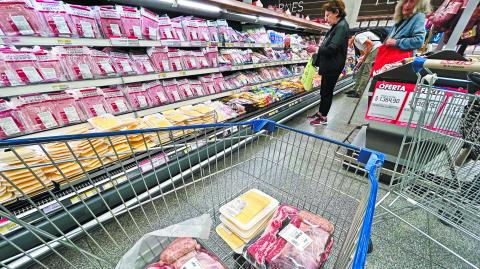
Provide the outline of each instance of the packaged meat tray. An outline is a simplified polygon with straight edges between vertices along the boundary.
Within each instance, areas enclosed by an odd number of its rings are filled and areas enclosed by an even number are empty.
[[[0,0],[0,29],[4,36],[38,36],[46,34],[46,28],[36,11],[28,0]]]
[[[93,10],[89,6],[75,5],[65,4],[65,8],[68,15],[69,15],[72,22],[79,37],[84,38],[101,38],[102,36],[99,29]]]
[[[159,30],[158,15],[143,7],[141,7],[140,10],[141,20],[142,34],[145,39],[152,40],[156,40],[160,39],[158,34]]]
[[[34,0],[33,3],[37,11],[43,19],[49,30],[49,36],[60,37],[74,37],[78,36],[74,25],[70,17],[67,13],[65,8],[63,2],[54,0]]]
[[[140,12],[137,8],[133,7],[117,5],[116,8],[120,16],[123,28],[125,32],[126,37],[129,38],[143,39],[141,24],[141,16]]]
[[[125,36],[125,31],[121,22],[121,18],[119,13],[114,6],[97,6],[95,10],[96,12],[96,16],[105,37],[110,38],[117,38]]]
[[[333,244],[333,239],[334,225],[327,220],[319,216],[307,211],[298,209],[289,205],[281,205],[277,210],[268,224],[262,236],[244,250],[244,255],[250,263],[254,264],[257,268],[294,269],[317,269],[322,266],[327,259]]]

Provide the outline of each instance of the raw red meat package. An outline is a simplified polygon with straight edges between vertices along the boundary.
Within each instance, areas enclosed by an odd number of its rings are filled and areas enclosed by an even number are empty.
[[[49,36],[60,37],[74,37],[78,36],[74,25],[70,17],[67,13],[64,5],[62,1],[48,0],[32,0],[35,8],[43,19],[49,30]]]
[[[123,113],[131,111],[128,104],[127,100],[124,94],[121,89],[113,88],[103,88],[102,91],[107,107],[108,112],[114,115]]]
[[[45,82],[49,82],[64,81],[66,80],[66,75],[65,77],[64,71],[57,56],[50,51],[48,51],[43,49],[39,49],[33,52],[37,60],[37,64],[40,70],[40,72]]]
[[[300,210],[292,206],[286,205],[281,205],[274,214],[261,237],[246,248],[245,254],[249,260],[263,267],[282,269],[317,269],[325,262],[332,247],[333,243],[332,235],[334,231],[334,226],[327,220],[319,216],[304,210]]]
[[[28,94],[30,95],[25,95],[14,98],[12,101],[17,107],[17,109],[21,115],[26,125],[29,129],[29,131],[37,131],[49,129],[58,127],[62,125],[60,119],[56,117],[53,113],[52,109],[53,105],[46,95],[42,94]]]
[[[65,4],[65,8],[68,15],[69,15],[72,22],[79,37],[84,38],[101,38],[102,36],[99,29],[97,22],[95,18],[95,14],[91,8],[87,6]]]
[[[51,107],[50,109],[56,119],[58,119],[59,124],[63,126],[72,124],[77,123],[83,122],[87,119],[84,114],[75,100],[73,96],[65,92],[56,92],[54,93],[50,93],[46,94],[48,100],[50,100]]]
[[[197,64],[197,60],[195,55],[194,55],[192,51],[180,51],[181,55],[182,55],[183,65],[186,70],[190,70],[199,68],[199,65]]]
[[[84,89],[80,89],[68,91],[73,94],[78,104],[86,114],[87,118],[91,118],[107,114],[107,107],[108,107],[102,94],[97,88],[86,88]]]
[[[12,86],[22,85],[41,82],[44,80],[42,76],[39,68],[37,64],[37,59],[32,52],[12,50],[8,49],[1,52],[1,56],[4,63],[6,67],[5,72],[6,77],[7,85]]]
[[[169,17],[166,15],[158,17],[159,28],[160,40],[170,41],[174,41],[179,40],[179,39],[176,33],[173,29],[172,24]]]
[[[208,47],[204,49],[203,50],[204,54],[207,59],[209,67],[217,67],[219,66],[218,57],[218,48],[216,47]]]
[[[101,51],[94,49],[90,49],[92,64],[93,73],[98,75],[95,76],[98,77],[110,77],[117,76],[117,69],[114,64],[113,59],[111,59],[110,55],[102,51]]]
[[[205,95],[204,89],[201,83],[198,79],[189,79],[189,81],[190,87],[195,96],[200,96]]]
[[[6,100],[0,99],[0,139],[4,139],[9,137],[23,134],[27,132],[25,126],[17,109],[16,109],[8,102]]]
[[[4,36],[36,36],[45,35],[45,26],[39,18],[38,14],[29,1],[25,0],[0,0],[0,29]]]
[[[214,94],[216,93],[215,84],[213,79],[212,76],[208,75],[207,76],[203,76],[199,77],[199,79],[207,95],[208,94]]]
[[[188,41],[202,41],[199,32],[198,24],[197,21],[191,19],[186,18],[185,20],[182,20],[182,23],[185,34]]]
[[[207,21],[208,31],[208,32],[210,36],[210,41],[215,42],[220,42],[220,41],[217,28],[217,23],[214,21]]]
[[[194,268],[215,269],[226,269],[226,268],[217,257],[212,254],[202,247],[195,239],[187,237],[181,237],[174,240],[164,249],[160,255],[160,260],[159,262],[148,266],[147,268],[152,269],[156,268],[161,269],[185,269],[189,268],[196,269]]]
[[[168,47],[151,47],[147,49],[147,53],[155,67],[159,72],[169,72],[171,71],[170,66],[170,64],[168,56]]]
[[[203,41],[212,41],[209,34],[209,31],[207,23],[205,20],[199,20],[198,23],[198,31],[200,36],[200,40]]]
[[[178,37],[178,40],[184,42],[182,41],[186,41],[186,37],[184,32],[183,29],[182,25],[180,21],[172,21],[172,27]]]
[[[132,106],[133,109],[137,110],[147,108],[151,106],[151,102],[148,95],[147,94],[146,89],[144,89],[142,84],[138,83],[134,83],[136,84],[131,84],[127,85],[124,89],[124,91],[129,102]]]
[[[178,84],[175,78],[170,80],[164,80],[162,81],[164,89],[165,92],[168,98],[171,103],[183,100],[184,99],[185,99],[184,95],[178,90]]]
[[[210,67],[209,63],[203,51],[192,51],[192,53],[195,57],[197,62],[198,68],[206,68]]]
[[[119,38],[125,36],[125,31],[122,25],[120,14],[117,11],[114,6],[97,6],[95,9],[97,19],[100,25],[100,28],[105,36],[105,37],[110,38]]]
[[[145,39],[152,40],[156,40],[160,39],[158,34],[159,30],[158,15],[143,7],[141,7],[140,10],[141,20],[142,34]]]
[[[184,70],[184,67],[182,63],[183,60],[182,59],[183,52],[181,50],[175,49],[170,48],[167,55],[168,55],[168,58],[170,66],[170,71],[180,71]]]
[[[109,54],[113,61],[113,62],[118,74],[123,75],[132,75],[136,73],[134,69],[133,68],[133,63],[131,59],[130,58],[129,54],[120,52],[112,51]]]
[[[226,90],[226,87],[222,73],[215,73],[211,75],[214,81],[215,89],[216,93],[218,93],[222,92]]]
[[[141,17],[140,12],[137,8],[133,7],[117,5],[116,7],[118,12],[120,15],[123,28],[125,31],[127,38],[132,38],[143,39],[141,24]]]
[[[180,79],[182,80],[178,80],[178,88],[179,92],[187,98],[187,99],[190,98],[197,96],[196,92],[194,91],[192,91],[191,86],[188,79]]]
[[[146,54],[134,53],[130,53],[130,57],[131,57],[133,63],[133,67],[135,72],[140,75],[145,74],[152,73],[156,72],[151,61],[150,60],[149,56]]]
[[[97,68],[94,68],[90,54],[90,50],[86,47],[78,46],[66,46],[64,47],[54,47],[52,50],[54,54],[58,57],[67,76],[69,80],[76,80],[91,79],[100,74],[92,72]]]
[[[149,98],[152,103],[153,106],[157,106],[162,105],[170,103],[169,102],[168,98],[164,90],[163,86],[161,82],[157,80],[146,83],[143,83],[143,87],[146,91]]]

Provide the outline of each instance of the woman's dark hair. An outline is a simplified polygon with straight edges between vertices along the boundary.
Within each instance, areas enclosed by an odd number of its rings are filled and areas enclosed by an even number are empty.
[[[332,12],[333,13],[337,13],[338,11],[338,17],[342,18],[346,17],[345,7],[345,3],[341,0],[330,0],[325,3],[322,8],[326,11]]]

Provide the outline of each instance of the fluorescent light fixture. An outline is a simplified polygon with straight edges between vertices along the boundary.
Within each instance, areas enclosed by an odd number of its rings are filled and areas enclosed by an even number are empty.
[[[189,8],[193,9],[197,9],[208,12],[214,13],[218,13],[222,10],[219,7],[207,4],[200,3],[195,1],[185,0],[177,0],[177,4],[180,6]]]
[[[279,19],[268,17],[266,17],[260,16],[258,20],[260,21],[258,22],[270,24],[275,24],[279,23]]]
[[[253,15],[242,14],[238,13],[233,13],[233,15],[241,17],[245,19],[256,21],[257,19],[257,17]]]
[[[295,24],[287,21],[280,21],[280,24],[286,26],[294,28],[295,28],[299,27]]]
[[[157,0],[158,2],[162,2],[172,4],[174,3],[174,0]]]

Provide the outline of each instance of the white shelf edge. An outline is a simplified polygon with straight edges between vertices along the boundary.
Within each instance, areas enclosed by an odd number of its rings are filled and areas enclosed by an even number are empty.
[[[16,96],[24,94],[49,92],[60,91],[68,89],[72,89],[94,87],[98,87],[122,84],[129,83],[149,81],[157,79],[164,79],[184,77],[198,75],[230,71],[234,71],[250,69],[265,67],[285,65],[302,63],[306,63],[308,60],[294,60],[292,61],[282,61],[267,63],[243,65],[244,66],[233,66],[229,69],[215,68],[211,68],[172,72],[150,74],[121,77],[74,81],[38,84],[27,85],[23,86],[17,86],[0,88],[0,97],[5,97]]]

